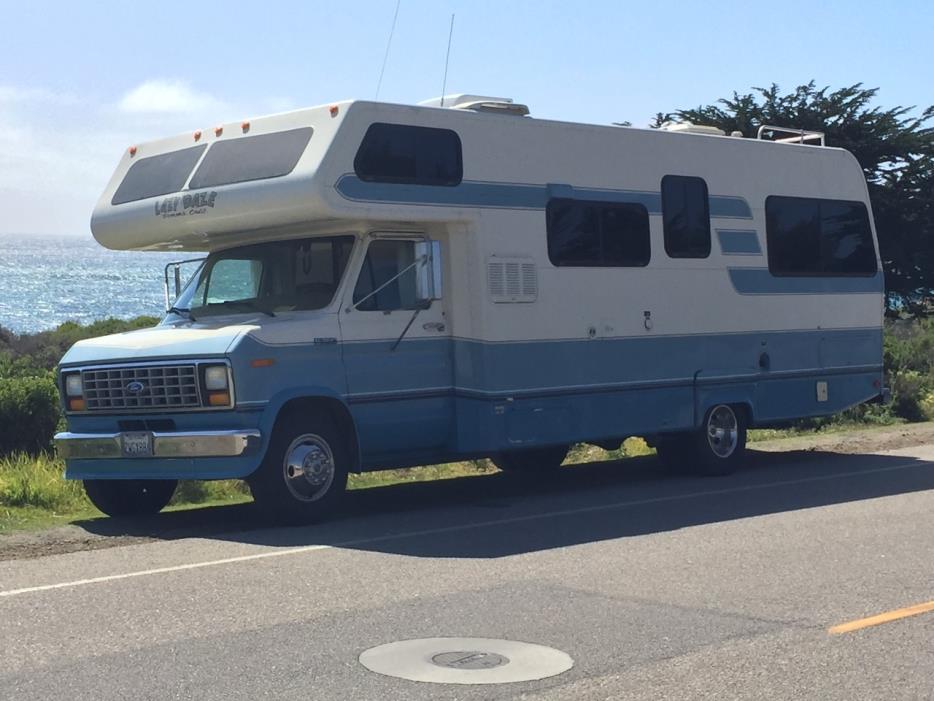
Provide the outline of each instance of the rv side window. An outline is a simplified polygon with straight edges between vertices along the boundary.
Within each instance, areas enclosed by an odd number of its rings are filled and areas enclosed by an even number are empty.
[[[878,270],[867,209],[863,203],[809,198],[771,196],[766,199],[766,216],[769,269],[776,276],[809,276],[874,275]]]
[[[248,181],[272,178],[287,175],[294,169],[309,143],[313,131],[310,126],[285,131],[215,142],[191,179],[189,189],[212,187]]]
[[[647,210],[642,204],[628,203],[610,203],[563,199],[553,199],[548,202],[546,219],[549,260],[556,266],[607,267],[645,267],[650,259],[649,219]]]
[[[455,186],[461,183],[463,174],[461,142],[457,134],[451,130],[398,124],[374,123],[368,128],[354,160],[354,169],[357,176],[363,181],[416,184],[438,186]]]
[[[416,268],[415,242],[410,240],[375,240],[369,246],[354,290],[353,301],[360,311],[387,311],[416,308],[417,295]]]
[[[670,258],[705,258],[710,255],[711,243],[708,190],[705,181],[698,177],[667,175],[662,178],[661,188],[665,249]]]
[[[140,159],[130,167],[111,200],[112,206],[177,192],[181,190],[193,169],[207,146],[203,144],[179,150]]]

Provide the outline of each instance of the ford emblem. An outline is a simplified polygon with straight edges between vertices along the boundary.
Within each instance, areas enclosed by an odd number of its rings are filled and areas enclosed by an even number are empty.
[[[146,388],[145,384],[139,381],[133,381],[128,383],[125,388],[128,393],[134,395],[138,395],[142,393]]]

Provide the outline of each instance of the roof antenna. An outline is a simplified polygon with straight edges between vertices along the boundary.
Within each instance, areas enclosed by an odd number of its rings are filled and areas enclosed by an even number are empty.
[[[401,0],[397,0],[392,22],[391,28],[379,76],[378,82],[374,99],[378,99],[379,94],[389,54],[397,18],[401,2]]]
[[[442,89],[440,105],[443,108],[445,96],[446,84],[452,39],[455,15],[452,12],[449,34],[446,56]]]

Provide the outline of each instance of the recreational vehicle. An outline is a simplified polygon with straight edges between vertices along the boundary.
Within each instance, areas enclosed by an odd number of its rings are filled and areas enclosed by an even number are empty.
[[[96,207],[90,224],[96,240],[110,249],[208,253],[184,286],[176,268],[167,269],[167,313],[155,328],[78,342],[60,362],[60,383],[68,430],[55,438],[70,479],[82,480],[93,503],[111,515],[154,513],[169,501],[178,479],[246,479],[258,503],[289,518],[319,518],[335,510],[350,473],[490,456],[502,470],[534,473],[556,469],[577,441],[616,447],[626,436],[643,436],[671,463],[705,474],[727,474],[742,463],[747,428],[830,414],[881,395],[883,286],[866,183],[856,158],[812,133],[739,135],[687,124],[645,129],[540,120],[509,99],[459,95],[414,106],[352,100],[230,124],[129,147]]]

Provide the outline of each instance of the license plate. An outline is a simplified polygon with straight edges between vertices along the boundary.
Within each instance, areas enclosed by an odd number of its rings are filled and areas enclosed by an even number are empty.
[[[132,433],[123,433],[121,436],[122,452],[125,457],[148,457],[152,456],[152,435],[147,432],[134,432]]]

